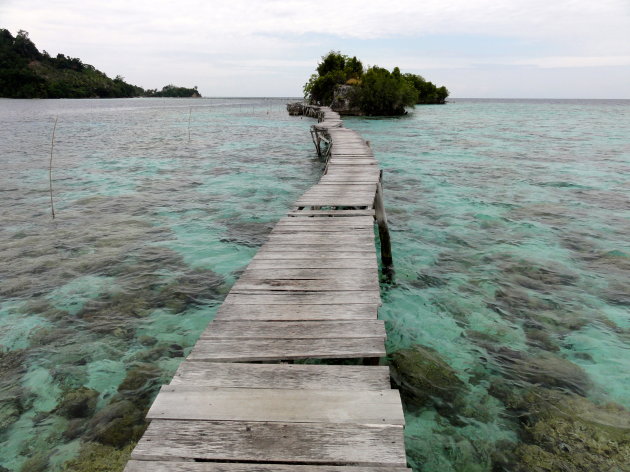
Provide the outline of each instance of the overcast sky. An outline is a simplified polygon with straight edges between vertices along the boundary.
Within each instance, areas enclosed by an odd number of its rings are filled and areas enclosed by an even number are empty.
[[[544,98],[630,98],[630,0],[322,0],[314,1],[292,0],[210,0],[0,0],[0,25],[14,33],[24,28],[40,50],[77,57],[112,76],[121,75],[129,82],[148,88],[159,88],[169,83],[184,86],[198,86],[203,96],[298,96],[321,56],[332,49],[361,58],[364,64],[392,68],[398,65],[403,72],[418,73],[437,84],[447,86],[453,97]]]

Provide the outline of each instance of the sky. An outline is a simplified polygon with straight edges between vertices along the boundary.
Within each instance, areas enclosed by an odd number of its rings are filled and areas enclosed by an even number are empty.
[[[167,84],[199,88],[203,96],[302,96],[302,87],[323,55],[332,49],[360,59],[365,64],[419,74],[438,85],[446,85],[453,98],[630,98],[630,0],[317,0],[177,0],[0,0],[0,26],[11,31],[26,30],[37,47],[53,55],[62,53],[92,65],[113,77],[120,74],[128,82],[147,88],[160,88]]]

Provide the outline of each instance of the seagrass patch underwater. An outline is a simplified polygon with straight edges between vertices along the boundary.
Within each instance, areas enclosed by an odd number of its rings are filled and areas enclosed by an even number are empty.
[[[470,101],[458,100],[447,105],[418,107],[405,117],[384,119],[346,118],[345,123],[369,140],[384,171],[384,188],[396,264],[396,282],[382,286],[381,318],[387,320],[389,360],[405,401],[408,459],[416,471],[622,470],[630,460],[630,364],[629,360],[630,200],[630,101]],[[161,384],[168,381],[274,223],[322,173],[308,133],[311,120],[287,116],[283,100],[258,99],[0,101],[0,257],[0,466],[12,471],[85,470],[102,465],[121,471],[131,443],[143,432],[145,412]],[[48,170],[52,124],[58,115],[52,170],[56,220],[50,218]]]

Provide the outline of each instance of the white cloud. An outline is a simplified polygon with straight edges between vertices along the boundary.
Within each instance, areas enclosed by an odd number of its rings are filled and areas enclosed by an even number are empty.
[[[38,47],[79,57],[113,75],[120,74],[146,87],[158,87],[168,81],[198,84],[203,92],[205,83],[233,95],[226,78],[233,74],[260,74],[259,89],[251,94],[275,93],[279,85],[286,86],[286,76],[304,76],[287,93],[297,93],[315,65],[313,56],[314,34],[323,38],[317,56],[326,52],[325,43],[345,51],[343,43],[361,44],[364,40],[401,38],[409,40],[406,55],[395,49],[373,50],[363,46],[361,57],[365,63],[387,65],[396,57],[402,69],[447,69],[477,67],[494,64],[546,68],[627,66],[630,53],[630,2],[626,0],[400,0],[393,2],[370,0],[266,0],[235,0],[227,1],[181,0],[177,3],[160,0],[56,0],[0,0],[0,23],[14,32],[21,28],[28,30]],[[451,44],[442,51],[421,52],[422,36],[441,35],[453,42],[462,37],[484,37],[532,44],[531,53],[520,51],[491,54],[492,45],[484,45],[485,50],[460,52]],[[264,82],[276,73],[275,81]],[[257,81],[249,80],[253,88]]]

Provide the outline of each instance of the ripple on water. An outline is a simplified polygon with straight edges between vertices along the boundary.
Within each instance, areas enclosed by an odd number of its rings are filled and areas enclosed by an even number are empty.
[[[389,353],[415,349],[433,362],[417,362],[416,379],[449,380],[459,387],[447,394],[437,388],[426,399],[406,403],[406,442],[410,463],[419,471],[535,470],[541,460],[575,471],[577,458],[591,470],[607,470],[627,452],[623,426],[628,417],[628,332],[629,228],[627,120],[621,119],[629,103],[459,102],[445,106],[421,107],[402,119],[348,118],[345,123],[369,139],[384,170],[385,197],[391,226],[397,275],[395,284],[384,285],[380,316],[386,321]],[[196,100],[188,141],[188,103],[175,100],[149,100],[9,101],[0,102],[0,136],[6,156],[0,177],[3,200],[0,219],[0,303],[0,465],[13,470],[59,470],[66,460],[74,458],[69,470],[84,470],[87,464],[121,464],[144,427],[143,414],[161,384],[172,375],[276,220],[322,172],[308,135],[308,121],[287,117],[282,100]],[[59,115],[53,172],[57,218],[50,221],[47,155],[36,150],[48,149],[53,117]],[[86,408],[68,409],[83,394]]]

